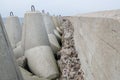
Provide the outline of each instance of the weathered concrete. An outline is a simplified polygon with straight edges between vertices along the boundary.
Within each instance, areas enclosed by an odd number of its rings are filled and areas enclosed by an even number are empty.
[[[25,80],[49,80],[44,78],[38,78],[40,77],[34,76],[34,75],[23,68],[21,67],[19,67],[24,79]]]
[[[58,21],[56,17],[57,16],[52,16],[52,19],[55,25],[55,27],[59,27]]]
[[[62,19],[61,15],[60,15],[56,17],[58,22],[58,26],[59,28],[62,24]]]
[[[13,48],[15,58],[17,59],[23,56],[24,54],[24,50],[22,46],[20,45],[18,46],[14,49]]]
[[[59,43],[61,43],[61,36],[57,30],[55,29],[54,28],[54,33]]]
[[[78,14],[75,16],[80,16],[84,17],[82,16],[87,17],[99,17],[108,18],[112,18],[117,19],[115,18],[120,19],[119,16],[120,18],[120,9],[116,9],[118,10],[108,10],[102,11],[94,12],[83,14]]]
[[[50,45],[55,55],[60,49],[60,46],[57,40],[57,39],[54,34],[48,34],[48,38],[49,38]]]
[[[19,67],[22,74],[24,80],[33,80],[32,77],[33,74],[24,69],[25,68]]]
[[[47,14],[43,13],[42,16],[43,14],[43,18],[45,25],[47,33],[49,34],[53,33],[51,34],[55,33],[53,31],[55,28],[55,26],[51,17],[52,16],[50,16]]]
[[[74,37],[76,50],[78,51],[80,60],[81,62],[82,68],[85,76],[85,80],[119,80],[120,78],[120,22],[117,20],[106,18],[98,18],[80,17],[71,17],[70,19],[74,27]]]
[[[13,56],[13,53],[12,48],[8,39],[7,33],[6,33],[4,25],[3,26],[1,15],[0,17],[0,80],[23,80],[20,72],[17,65],[16,66],[15,60]]]
[[[23,22],[22,31],[22,37],[21,42],[21,46],[23,49],[23,54],[25,51],[25,24]],[[18,43],[17,46],[19,45]]]
[[[50,79],[40,78],[36,76],[32,76],[32,79],[35,80],[48,80]]]
[[[16,45],[16,47],[20,46],[22,42],[23,41],[19,41]]]
[[[42,45],[40,46],[45,45],[49,45],[48,37],[45,27],[42,15],[39,11],[34,11],[36,12],[29,12],[25,13],[24,20],[25,18],[24,23],[25,32],[24,30],[25,34],[24,32],[25,38],[24,36],[25,40],[24,38],[25,50],[26,50],[30,49],[34,47],[38,46]]]
[[[54,56],[53,55],[53,51],[52,53],[50,46],[49,48],[50,44],[48,38],[48,37],[45,27],[42,14],[38,11],[35,11],[35,10],[34,6],[31,6],[31,12],[27,12],[24,17],[25,21],[24,19],[24,28],[22,43],[23,41],[22,45],[25,46],[25,54],[24,54],[26,57],[28,61],[28,65],[30,69],[32,72],[40,77],[42,76],[43,77],[51,79],[58,77],[59,72],[58,71]]]
[[[21,40],[22,28],[20,24],[19,19],[17,16],[8,16],[6,19],[5,23],[5,27],[10,41],[13,48],[15,48],[17,43]]]
[[[59,74],[55,59],[53,55],[53,53],[50,47],[48,46],[38,46],[40,47],[35,47],[26,51],[25,50],[25,55],[27,59],[30,70],[35,74],[40,77],[44,77],[49,79],[53,79],[57,77],[58,77]]]
[[[56,16],[52,16],[52,19],[56,29],[61,35],[62,32],[60,28],[60,25],[58,24],[60,24]],[[62,26],[62,23],[61,24]]]
[[[56,27],[56,30],[61,34],[62,34],[62,30],[60,28]]]
[[[18,65],[24,68],[28,67],[27,66],[27,60],[25,56],[21,56],[23,57],[18,58],[16,61]]]

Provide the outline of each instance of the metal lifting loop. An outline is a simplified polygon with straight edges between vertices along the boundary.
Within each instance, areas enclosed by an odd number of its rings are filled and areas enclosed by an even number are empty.
[[[35,11],[35,9],[34,5],[31,5],[31,11]]]
[[[10,15],[10,16],[14,16],[13,12],[11,10]]]

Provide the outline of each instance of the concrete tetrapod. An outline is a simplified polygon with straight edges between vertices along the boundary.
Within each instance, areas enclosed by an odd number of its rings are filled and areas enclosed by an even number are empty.
[[[20,44],[21,46],[22,41],[19,41],[16,45],[17,48]]]
[[[43,13],[43,18],[45,25],[46,30],[48,34],[55,33],[53,31],[55,28],[55,26],[52,20],[51,16],[50,16],[47,14]]]
[[[55,29],[54,28],[54,33],[59,43],[61,43],[61,40],[62,38],[58,31]]]
[[[15,58],[17,59],[23,56],[24,54],[23,48],[20,44],[19,46],[16,47],[18,48],[13,49]]]
[[[40,78],[36,76],[34,76],[34,75],[23,68],[21,67],[19,67],[22,74],[24,80],[47,80],[49,79]]]
[[[56,30],[61,34],[62,34],[62,30],[60,28],[56,27]]]
[[[17,65],[16,64],[14,59],[13,54],[12,48],[8,39],[7,32],[6,34],[5,28],[3,24],[1,16],[0,17],[0,80],[23,80],[22,77],[22,76]]]
[[[52,19],[56,28],[57,27],[60,25],[58,25],[58,21],[56,17],[57,16],[52,16]]]
[[[58,27],[62,26],[60,25],[60,21],[59,16],[56,16],[57,24],[58,22]]]
[[[25,46],[25,50],[27,50],[37,46],[44,45],[50,45],[48,39],[48,37],[45,27],[42,15],[39,11],[34,11],[36,12],[29,12],[25,13],[24,20],[25,18],[24,22],[25,21],[24,23],[25,27],[24,25],[25,31],[24,30],[25,34],[24,32],[25,38],[24,36],[25,39],[24,40],[25,44],[24,42]]]
[[[57,19],[59,24],[58,28],[59,27],[61,26],[63,22],[62,21],[62,16],[60,15],[58,17],[57,15]]]
[[[48,46],[39,46],[34,48],[33,48],[26,51],[25,50],[25,55],[27,59],[29,67],[30,67],[31,71],[37,75],[37,76],[42,77],[49,79],[53,79],[57,77],[58,77],[59,74],[56,63],[53,53],[50,47]]]
[[[57,31],[61,34],[62,34],[62,32],[58,23],[58,21],[56,17],[54,16],[52,16],[52,20],[54,24]]]
[[[22,28],[20,24],[19,19],[17,16],[8,16],[6,19],[5,24],[5,28],[7,32],[10,42],[13,48],[15,48],[17,43],[21,40]]]
[[[53,51],[52,53],[50,46],[49,48],[50,44],[48,38],[48,37],[45,27],[42,14],[38,11],[35,11],[35,9],[33,5],[31,8],[32,9],[31,12],[27,12],[25,15],[24,22],[25,20],[24,24],[25,28],[23,33],[24,38],[22,39],[24,39],[23,43],[25,44],[25,55],[28,61],[28,65],[30,69],[32,72],[40,77],[42,76],[43,77],[47,78],[52,79],[57,77],[59,73],[57,67],[54,56],[53,55]],[[44,63],[45,65],[42,64]]]
[[[37,76],[32,76],[32,79],[35,80],[48,80],[50,79],[40,78]]]
[[[22,37],[21,42],[21,46],[23,49],[23,54],[25,51],[25,26],[23,22],[22,31]],[[18,42],[17,47],[19,44]]]
[[[60,50],[60,46],[57,40],[57,39],[54,34],[48,34],[49,41],[52,49],[55,55],[57,52],[58,51]]]

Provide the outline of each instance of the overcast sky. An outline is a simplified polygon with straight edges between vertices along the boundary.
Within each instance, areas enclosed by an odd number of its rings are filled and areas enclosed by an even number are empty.
[[[96,11],[106,10],[119,9],[120,9],[120,0],[0,0],[0,12],[3,17],[4,17],[8,16],[10,11],[13,11],[14,13],[14,15],[16,15],[20,17],[23,17],[25,12],[30,10],[30,6],[33,5],[35,6],[36,10],[39,10],[40,11],[44,9],[46,11],[50,12],[50,14],[52,14],[59,15],[57,14],[66,15],[74,15],[80,13],[84,13]]]

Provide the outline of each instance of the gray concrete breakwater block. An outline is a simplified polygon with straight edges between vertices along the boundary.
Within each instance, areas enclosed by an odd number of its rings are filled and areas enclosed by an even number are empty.
[[[28,63],[28,65],[31,71],[35,74],[40,77],[44,77],[48,79],[53,79],[59,76],[59,72],[57,66],[56,61],[53,54],[52,49],[48,46],[37,46],[39,47],[35,47],[26,51],[25,50],[25,55],[27,59]]]
[[[5,28],[7,32],[8,36],[8,37],[13,48],[15,48],[17,43],[21,40],[22,28],[20,24],[19,19],[17,16],[8,16],[6,19],[5,24]]]
[[[13,53],[12,48],[8,39],[7,32],[6,34],[5,28],[3,24],[1,16],[0,17],[0,80],[23,80],[22,77],[22,76],[17,65],[16,64],[15,60],[13,56]]]
[[[57,40],[57,39],[54,34],[48,34],[48,38],[49,38],[50,45],[55,55],[57,52],[58,51],[60,50],[60,46]]]
[[[25,32],[24,30],[25,34],[24,32],[25,37],[24,42],[25,46],[25,50],[27,50],[34,47],[42,45],[50,45],[49,42],[47,33],[45,27],[42,15],[39,11],[34,11],[36,12],[29,12],[25,13],[24,19],[25,17],[24,24]]]

